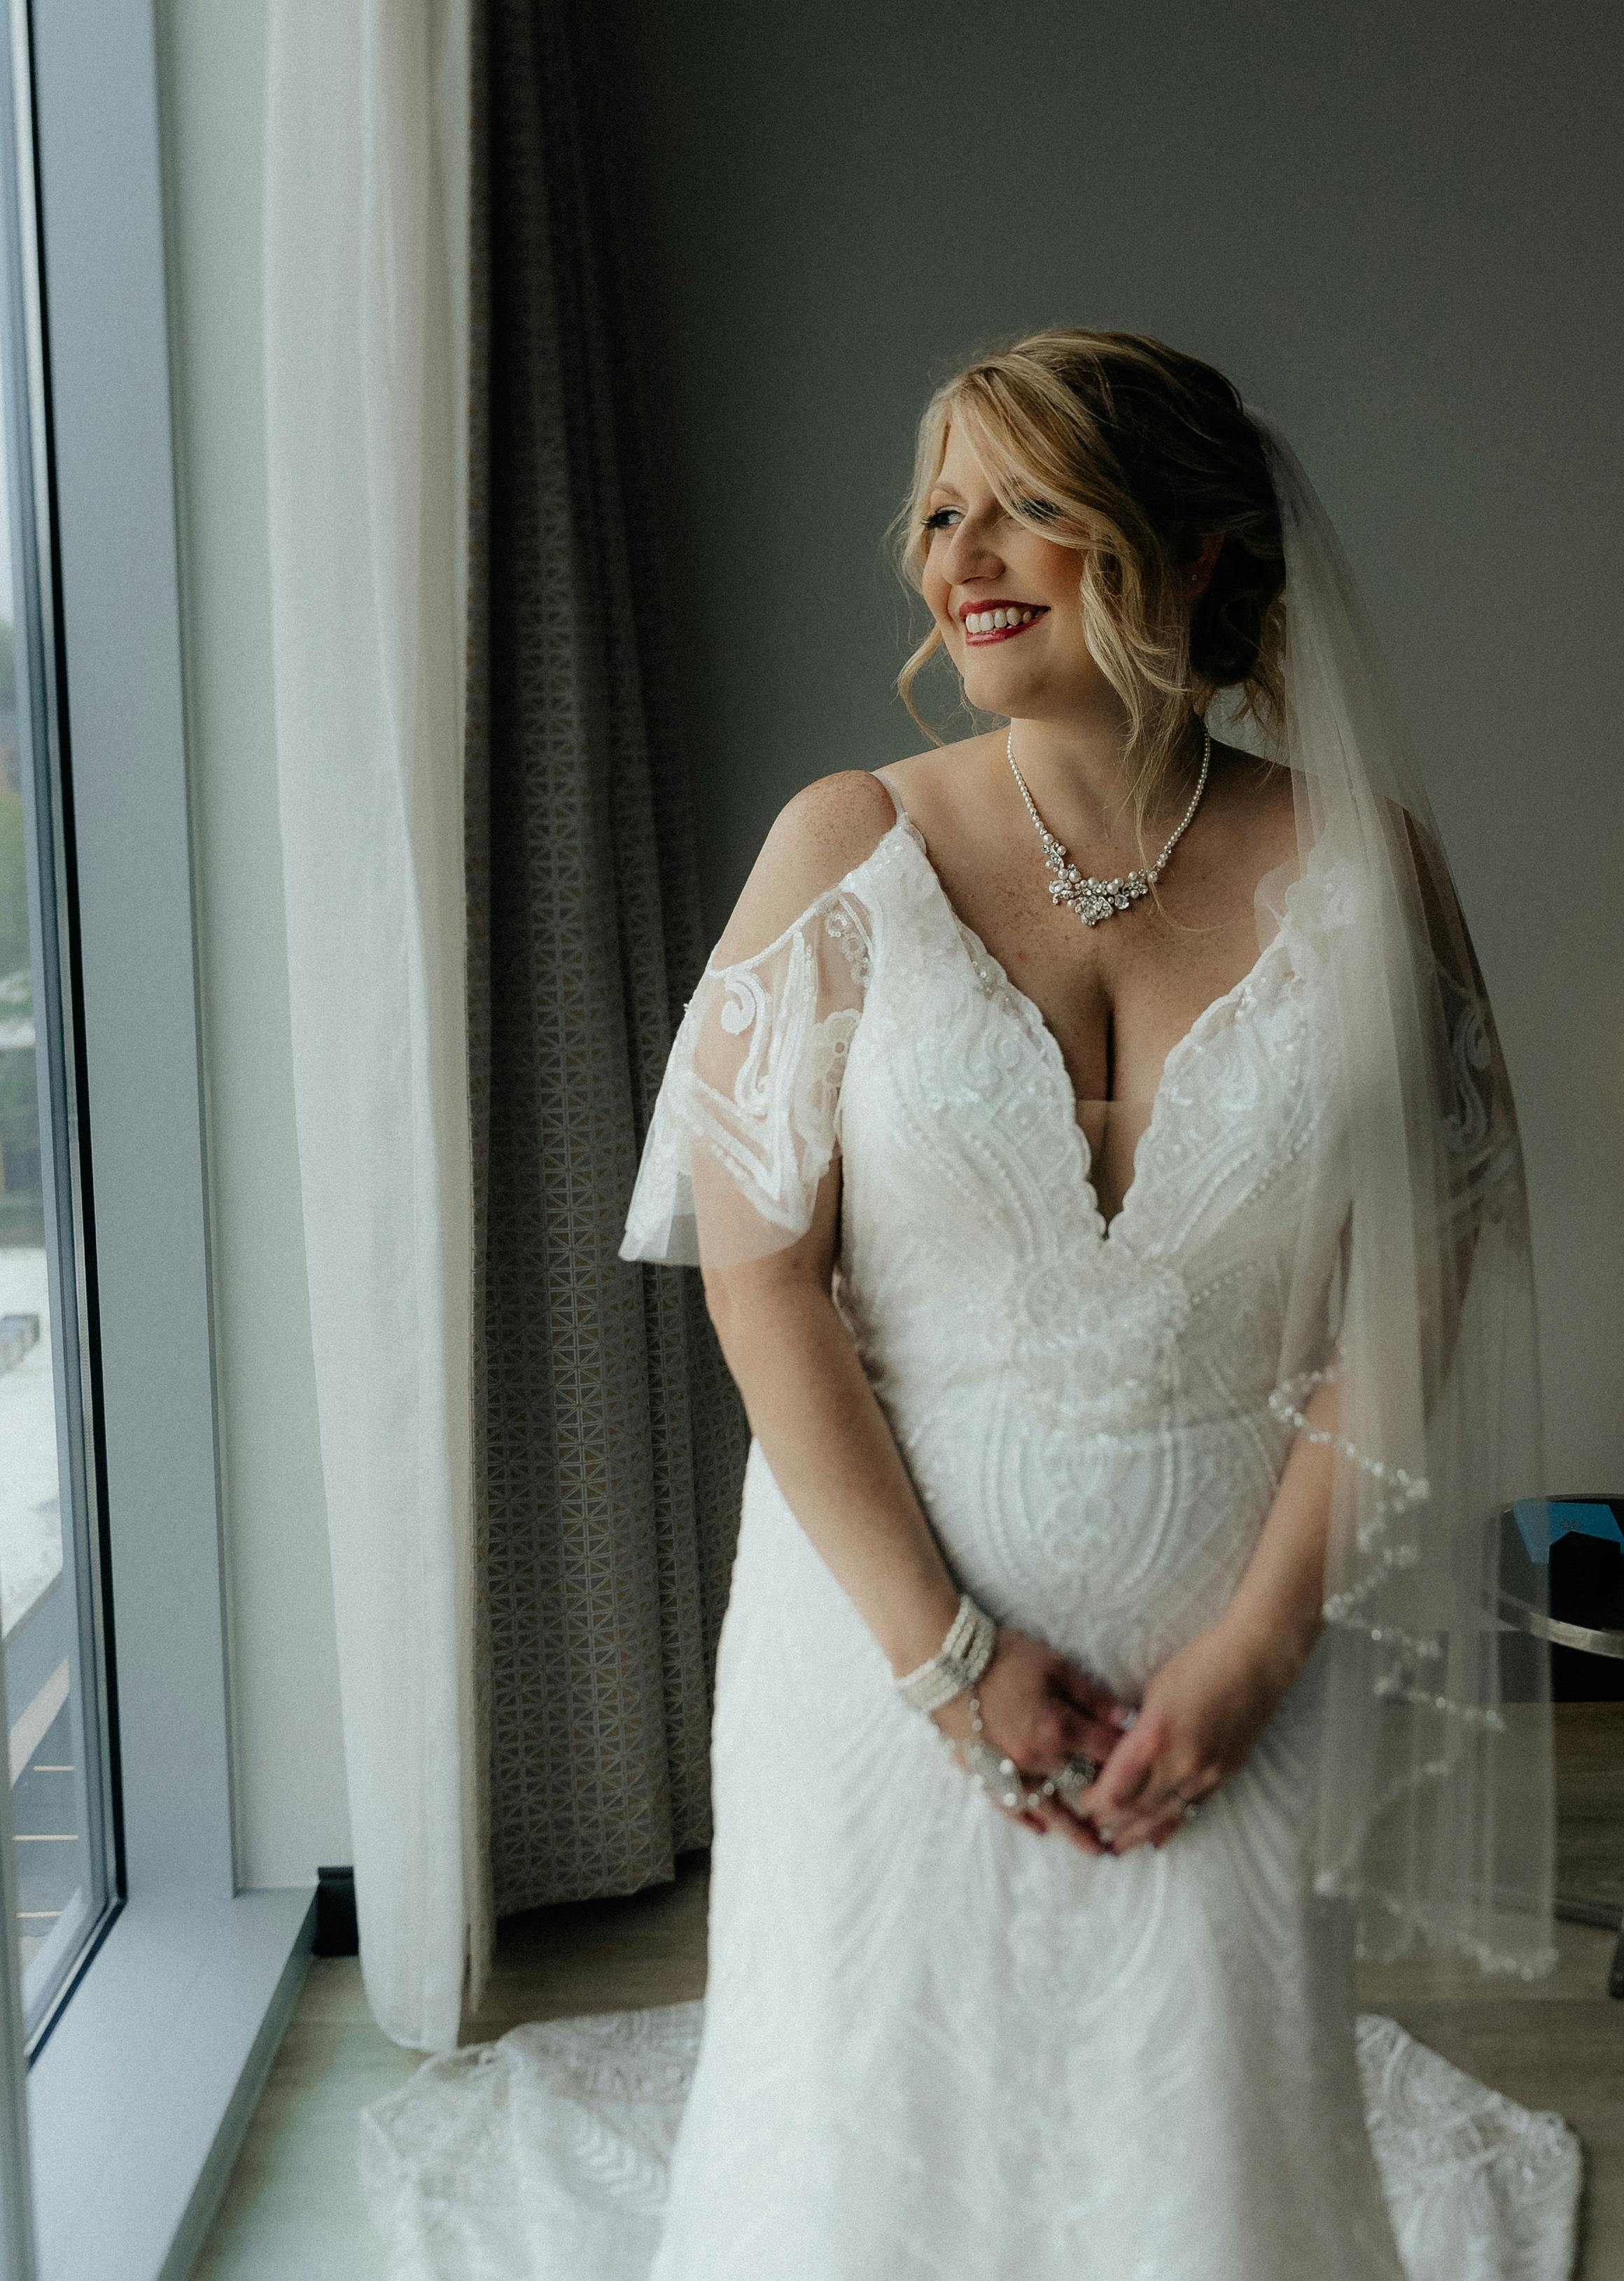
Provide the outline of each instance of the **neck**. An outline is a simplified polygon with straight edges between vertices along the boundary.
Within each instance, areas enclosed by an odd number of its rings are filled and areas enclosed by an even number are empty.
[[[1126,759],[1127,726],[1113,698],[1113,710],[1056,718],[1013,718],[1003,740],[1050,829],[1065,840],[1068,831],[1094,840],[1133,831],[1128,812],[1133,784]],[[1203,752],[1202,725],[1192,717],[1179,767],[1147,821],[1154,824],[1163,808],[1180,813],[1195,785]]]

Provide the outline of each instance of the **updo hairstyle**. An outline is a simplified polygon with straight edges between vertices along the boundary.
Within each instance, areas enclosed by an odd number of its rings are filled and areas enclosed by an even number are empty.
[[[1127,710],[1127,757],[1135,820],[1141,833],[1187,744],[1191,713],[1203,717],[1220,691],[1233,691],[1233,718],[1253,718],[1267,738],[1279,728],[1283,700],[1283,564],[1279,512],[1262,441],[1233,384],[1214,367],[1145,335],[1118,331],[1050,329],[978,358],[934,391],[920,421],[912,488],[893,529],[898,568],[917,592],[931,536],[923,525],[952,423],[961,428],[1005,512],[1048,539],[1079,551],[1079,602],[1087,648]],[[943,741],[913,705],[913,682],[943,640],[935,624],[899,673],[898,693],[932,742]],[[1183,586],[1204,538],[1221,532],[1223,544],[1207,586],[1192,607]]]

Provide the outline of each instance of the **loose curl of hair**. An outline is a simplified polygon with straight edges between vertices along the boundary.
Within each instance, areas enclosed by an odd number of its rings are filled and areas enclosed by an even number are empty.
[[[1284,570],[1279,511],[1262,440],[1232,383],[1214,367],[1143,334],[1059,329],[1038,332],[979,356],[935,390],[920,421],[912,485],[890,534],[902,579],[920,592],[930,536],[923,523],[952,423],[962,429],[1003,509],[1023,526],[1079,553],[1079,600],[1086,645],[1126,711],[1129,785],[1138,832],[1170,788],[1188,742],[1191,715],[1203,716],[1221,690],[1236,691],[1235,713],[1272,736],[1283,712]],[[943,741],[912,702],[916,677],[943,644],[936,623],[898,674],[897,691],[932,741]],[[1185,588],[1191,565],[1211,536],[1223,540],[1206,587],[1192,605]]]

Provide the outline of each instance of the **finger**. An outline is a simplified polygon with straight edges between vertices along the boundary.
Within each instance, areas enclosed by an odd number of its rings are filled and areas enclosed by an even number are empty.
[[[1155,1829],[1148,1834],[1145,1842],[1158,1849],[1172,1837],[1187,1828],[1195,1816],[1189,1805],[1180,1801],[1171,1813],[1163,1818]]]
[[[1048,1784],[1051,1777],[1027,1766],[1017,1775],[1025,1793],[1023,1807],[1000,1809],[1044,1833],[1054,1830],[1088,1852],[1097,1854],[1105,1851],[1094,1831]]]
[[[1183,1827],[1181,1817],[1141,1821],[1117,1830],[1110,1850],[1120,1858],[1143,1847],[1156,1851]]]
[[[1117,1736],[1132,1724],[1136,1714],[1134,1707],[1122,1701],[1101,1681],[1063,1659],[1058,1659],[1052,1676],[1056,1686],[1079,1711],[1107,1726]]]
[[[1095,1856],[1102,1855],[1106,1850],[1093,1828],[1080,1820],[1057,1799],[1047,1799],[1037,1810],[1043,1817],[1046,1827],[1057,1832],[1087,1853]]]
[[[1164,1790],[1172,1786],[1164,1769],[1158,1775],[1156,1745],[1138,1728],[1120,1739],[1094,1784],[1075,1801],[1076,1810],[1099,1822],[1102,1817],[1115,1821],[1123,1820],[1129,1810],[1140,1805],[1148,1789]]]
[[[1061,1713],[1059,1721],[1062,1752],[1065,1755],[1085,1755],[1102,1766],[1121,1744],[1123,1738],[1120,1729],[1102,1718],[1086,1714],[1069,1705]]]
[[[1126,1815],[1110,1823],[1111,1848],[1117,1853],[1126,1852],[1145,1843],[1156,1832],[1170,1828],[1181,1818],[1182,1809],[1159,1806],[1156,1810]]]
[[[1047,1834],[1047,1826],[1032,1811],[1008,1808],[991,1800],[994,1811],[1011,1822],[1032,1829],[1035,1834]]]
[[[1082,1821],[1056,1798],[1045,1801],[1040,1810],[1043,1814],[1048,1827],[1085,1852],[1097,1857],[1107,1851],[1091,1825]]]
[[[1184,1810],[1179,1790],[1164,1767],[1152,1767],[1135,1798],[1125,1804],[1095,1793],[1105,1793],[1109,1785],[1103,1774],[1092,1792],[1085,1792],[1075,1802],[1078,1812],[1087,1814],[1102,1836],[1115,1846],[1141,1840],[1146,1829]]]
[[[1192,1810],[1201,1803],[1189,1791],[1180,1790],[1158,1801],[1156,1806],[1133,1817],[1117,1829],[1116,1850],[1122,1851],[1144,1843],[1159,1846],[1195,1816]]]

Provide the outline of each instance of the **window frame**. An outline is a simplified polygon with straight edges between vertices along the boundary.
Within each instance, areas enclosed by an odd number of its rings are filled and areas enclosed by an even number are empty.
[[[39,2281],[178,2281],[195,2258],[303,1976],[313,1923],[313,1889],[244,1893],[236,1885],[208,1209],[153,0],[9,0],[18,53],[30,56],[46,426],[57,578],[59,724],[71,800],[83,1106],[95,1195],[86,1242],[95,1309],[101,1491],[114,1648],[124,1900],[35,2057],[27,2088]]]
[[[124,1891],[118,1799],[99,1441],[96,1434],[97,1380],[89,1245],[90,1202],[84,1126],[71,828],[61,731],[61,676],[49,437],[49,390],[41,316],[35,216],[24,186],[35,181],[24,5],[11,0],[8,52],[0,61],[0,223],[16,266],[5,259],[0,341],[11,368],[6,393],[16,392],[4,440],[12,538],[18,723],[29,833],[28,891],[36,1025],[46,1044],[40,1085],[41,1170],[53,1344],[63,1563],[59,1589],[71,1590],[78,1701],[73,1722],[86,1731],[88,1844],[98,1853],[106,1888],[27,2039],[36,2052],[121,1905]]]

